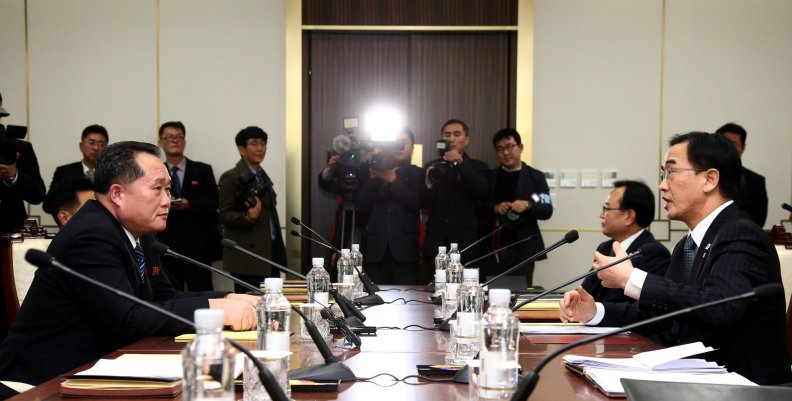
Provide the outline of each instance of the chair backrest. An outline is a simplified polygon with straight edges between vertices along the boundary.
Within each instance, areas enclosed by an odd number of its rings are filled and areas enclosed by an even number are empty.
[[[3,293],[9,325],[14,321],[21,305],[30,287],[37,267],[25,261],[25,253],[30,249],[47,250],[52,238],[40,237],[27,238],[21,235],[3,235],[0,241],[0,251],[2,263],[2,273]]]

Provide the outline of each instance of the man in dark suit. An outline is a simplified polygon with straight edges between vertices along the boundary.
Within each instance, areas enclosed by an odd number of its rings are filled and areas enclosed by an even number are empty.
[[[387,284],[418,284],[420,214],[420,201],[424,186],[423,170],[411,164],[414,141],[414,134],[406,127],[397,137],[397,141],[403,143],[403,150],[382,152],[377,148],[372,158],[370,178],[364,181],[359,192],[356,207],[362,219],[367,221],[363,243],[364,265],[366,272],[375,282]],[[385,163],[378,163],[381,159]]]
[[[225,237],[236,242],[239,246],[282,265],[286,265],[286,254],[276,207],[277,203],[272,181],[260,165],[265,159],[268,134],[258,127],[252,126],[241,130],[234,139],[241,157],[236,166],[221,175],[219,183],[219,213]],[[258,287],[266,276],[277,275],[277,270],[265,265],[254,258],[232,249],[223,249],[223,268],[236,277]],[[235,288],[240,292],[247,290],[236,283]]]
[[[158,234],[160,241],[166,244],[176,252],[207,264],[210,264],[220,256],[220,238],[217,218],[218,196],[217,186],[211,165],[191,160],[185,157],[184,152],[186,145],[186,129],[180,121],[163,123],[159,130],[159,146],[163,149],[166,159],[166,166],[171,176],[171,189],[172,201],[166,229]],[[170,258],[164,261],[164,266],[177,289],[184,290],[186,281],[188,288],[192,291],[213,290],[211,272],[198,268],[178,259]]]
[[[609,326],[621,326],[653,316],[748,292],[759,285],[770,283],[781,284],[779,260],[774,247],[760,228],[731,201],[738,193],[741,170],[740,158],[733,144],[724,136],[695,132],[672,137],[665,159],[660,187],[668,217],[686,223],[691,233],[675,246],[666,277],[644,272],[636,268],[628,261],[598,273],[604,287],[623,288],[625,294],[638,300],[634,303],[596,303],[582,287],[566,293],[561,303],[561,318],[565,321],[578,321]],[[688,314],[669,323],[651,328],[667,346],[700,341],[716,350],[701,357],[717,362],[759,384],[778,384],[792,381],[786,338],[785,300],[782,294],[774,298],[755,302],[734,302]],[[595,266],[602,266],[616,258],[596,254]],[[620,246],[615,245],[616,257],[627,255]]]
[[[51,187],[56,183],[68,177],[84,177],[93,180],[97,156],[108,147],[109,137],[107,130],[103,126],[94,124],[87,127],[82,131],[81,140],[79,144],[79,149],[83,156],[81,161],[68,164],[57,167],[54,173],[50,186]]]
[[[84,176],[82,177],[68,177],[54,184],[47,193],[44,201],[42,207],[44,211],[52,216],[59,228],[63,227],[89,199],[95,199],[93,187],[93,183]]]
[[[738,205],[762,228],[766,221],[768,210],[768,198],[766,186],[765,177],[743,166],[742,169],[742,179],[739,196],[735,198]],[[716,133],[724,136],[728,139],[733,142],[741,158],[746,146],[747,131],[741,126],[734,123],[727,123],[718,129]]]
[[[479,276],[482,282],[487,281],[487,277],[497,275],[523,261],[545,248],[537,220],[547,220],[553,215],[553,207],[549,192],[549,188],[543,173],[521,161],[523,146],[520,135],[515,129],[505,128],[493,135],[493,146],[500,165],[494,169],[490,170],[487,179],[487,200],[483,204],[483,232],[488,233],[502,226],[501,230],[494,234],[490,243],[493,250],[502,248],[533,236],[528,242],[498,252],[490,263],[485,263],[484,273]],[[529,287],[533,283],[534,262],[523,265],[511,275],[523,275]]]
[[[426,178],[426,189],[422,205],[425,211],[429,216],[427,222],[423,257],[426,266],[433,266],[438,246],[447,246],[451,243],[457,243],[461,251],[473,243],[478,239],[480,220],[477,207],[486,197],[486,175],[489,167],[483,162],[472,158],[465,152],[470,142],[468,126],[460,120],[452,119],[445,122],[441,129],[441,139],[450,141],[450,149],[444,152],[441,157],[425,164]],[[463,263],[476,257],[480,254],[478,246],[474,246],[461,255]],[[442,171],[448,172],[439,177],[437,173]],[[429,277],[422,277],[422,281],[430,281]]]
[[[629,180],[623,180],[614,182],[614,188],[608,196],[600,214],[602,233],[612,239],[602,242],[595,252],[608,256],[615,256],[613,245],[616,241],[628,254],[641,249],[641,256],[633,261],[634,267],[659,276],[664,276],[668,268],[670,258],[670,254],[667,248],[656,240],[650,232],[646,230],[654,219],[655,211],[655,198],[650,188],[644,182]],[[597,276],[589,276],[583,281],[582,286],[598,302],[635,302],[633,298],[625,296],[622,290],[613,288],[604,288]]]
[[[150,144],[135,142],[120,142],[109,147],[98,158],[95,180],[97,200],[87,202],[53,240],[47,251],[64,265],[120,290],[151,302],[185,318],[191,319],[195,310],[206,307],[224,310],[225,324],[236,330],[247,330],[255,327],[256,320],[254,308],[257,297],[215,292],[178,292],[160,271],[158,258],[147,251],[155,239],[152,234],[165,228],[170,204],[170,177],[159,157],[157,148]],[[147,336],[170,336],[188,332],[190,328],[141,306],[125,301],[113,294],[54,268],[37,270],[31,287],[7,338],[0,347],[0,379],[39,384]]]

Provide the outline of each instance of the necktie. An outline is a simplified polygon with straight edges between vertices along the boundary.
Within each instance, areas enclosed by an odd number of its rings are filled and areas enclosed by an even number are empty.
[[[137,261],[137,265],[138,273],[141,283],[145,282],[145,260],[144,255],[139,243],[137,243],[134,249]]]
[[[171,194],[173,198],[177,199],[181,198],[181,183],[178,174],[179,167],[174,165],[171,169],[171,177],[172,181],[171,186]]]
[[[692,240],[692,235],[688,235],[685,242],[684,247],[684,261],[685,275],[686,279],[690,277],[692,270],[696,253],[697,247],[693,239]]]
[[[86,178],[91,181],[93,181],[95,172],[95,170],[91,169],[85,173]]]

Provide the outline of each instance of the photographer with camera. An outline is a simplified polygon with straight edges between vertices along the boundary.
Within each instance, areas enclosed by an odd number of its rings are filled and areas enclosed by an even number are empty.
[[[239,246],[282,265],[286,265],[286,254],[276,207],[276,197],[271,180],[260,165],[265,158],[268,135],[260,127],[251,126],[241,130],[236,136],[235,140],[241,159],[234,168],[223,173],[219,181],[219,207],[220,221],[224,228],[224,237],[235,241]],[[258,288],[266,276],[277,276],[277,270],[266,267],[247,256],[233,250],[223,249],[223,268],[234,276]],[[248,291],[235,283],[235,293]]]
[[[414,141],[414,134],[410,129],[405,127],[396,135],[396,140],[390,149],[376,148],[371,157],[369,178],[363,181],[360,188],[356,209],[367,223],[365,228],[364,247],[364,267],[368,275],[377,283],[403,285],[418,284],[420,216],[420,202],[424,187],[424,178],[422,169],[411,164]]]
[[[490,232],[500,226],[505,226],[491,238],[492,249],[498,249],[536,234],[537,237],[524,244],[500,251],[486,265],[480,277],[494,276],[524,260],[543,249],[544,245],[537,220],[547,220],[552,216],[553,208],[549,192],[549,188],[543,173],[521,161],[523,146],[520,135],[515,129],[503,128],[495,134],[492,142],[500,165],[489,172],[487,183],[488,200],[484,203],[488,216],[483,227],[485,232]],[[529,263],[512,274],[526,276],[528,286],[532,285],[534,263]]]
[[[423,258],[426,266],[433,266],[433,261],[439,246],[447,246],[451,243],[459,243],[459,249],[464,249],[477,240],[479,236],[479,218],[476,206],[486,198],[486,176],[488,169],[486,163],[469,157],[465,152],[469,142],[468,126],[460,120],[452,119],[444,123],[441,130],[441,139],[438,143],[440,158],[427,163],[424,167],[426,172],[426,191],[422,205],[429,215],[426,225],[426,234]],[[463,263],[480,255],[477,245],[462,254]],[[430,277],[421,277],[422,281],[431,281]]]
[[[0,233],[10,233],[22,225],[27,216],[26,209],[24,203],[37,204],[41,203],[45,196],[46,188],[39,171],[39,167],[35,153],[31,144],[21,139],[25,137],[27,131],[25,127],[15,126],[5,126],[0,123],[0,217]],[[2,96],[0,93],[0,119],[10,115],[2,106]]]

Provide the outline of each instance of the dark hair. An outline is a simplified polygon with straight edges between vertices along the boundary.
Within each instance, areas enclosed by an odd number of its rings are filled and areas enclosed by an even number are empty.
[[[104,136],[105,140],[109,141],[109,136],[107,130],[103,126],[96,124],[90,125],[83,129],[81,137],[81,141],[85,139],[89,134],[99,134]]]
[[[519,133],[515,129],[511,128],[503,128],[496,133],[493,137],[492,143],[494,147],[498,145],[496,144],[502,140],[510,138],[514,138],[516,144],[521,144],[521,137]]]
[[[613,183],[614,188],[625,188],[620,204],[620,209],[625,210],[633,209],[636,213],[636,220],[639,226],[644,228],[649,226],[654,219],[655,211],[655,204],[654,195],[651,189],[643,181],[629,180],[619,180]]]
[[[741,126],[735,123],[731,122],[724,125],[716,130],[716,134],[720,135],[724,135],[727,133],[733,133],[738,134],[740,138],[743,145],[746,143],[747,133],[745,129]]]
[[[719,173],[719,188],[722,195],[728,199],[736,199],[738,195],[742,173],[742,166],[740,157],[734,144],[722,135],[712,134],[704,132],[691,132],[676,135],[670,139],[670,146],[687,142],[687,157],[692,166],[697,169],[716,169]]]
[[[133,182],[140,177],[144,175],[144,172],[135,159],[137,153],[147,153],[160,158],[160,153],[159,148],[151,144],[131,141],[123,141],[108,146],[97,158],[94,179],[95,192],[101,194],[106,194],[112,184],[128,184]]]
[[[161,140],[164,130],[164,129],[169,128],[173,128],[180,129],[186,137],[186,129],[183,123],[179,121],[170,121],[162,124],[159,129],[158,135]]]
[[[268,140],[268,136],[266,132],[260,128],[256,126],[250,126],[243,129],[237,134],[235,138],[235,142],[237,146],[246,147],[248,139],[262,139],[266,144]]]
[[[462,121],[458,119],[449,119],[442,125],[441,130],[441,136],[446,127],[451,124],[460,124],[463,128],[465,135],[468,135],[469,131],[468,126]]]
[[[53,184],[45,196],[42,207],[45,212],[51,215],[60,227],[60,222],[56,215],[62,210],[68,210],[73,212],[78,203],[77,192],[84,191],[94,191],[93,183],[88,178],[75,176],[65,178]]]
[[[409,139],[411,143],[411,145],[414,145],[415,141],[413,131],[408,127],[406,126],[401,129],[401,133],[403,133],[408,136]]]

